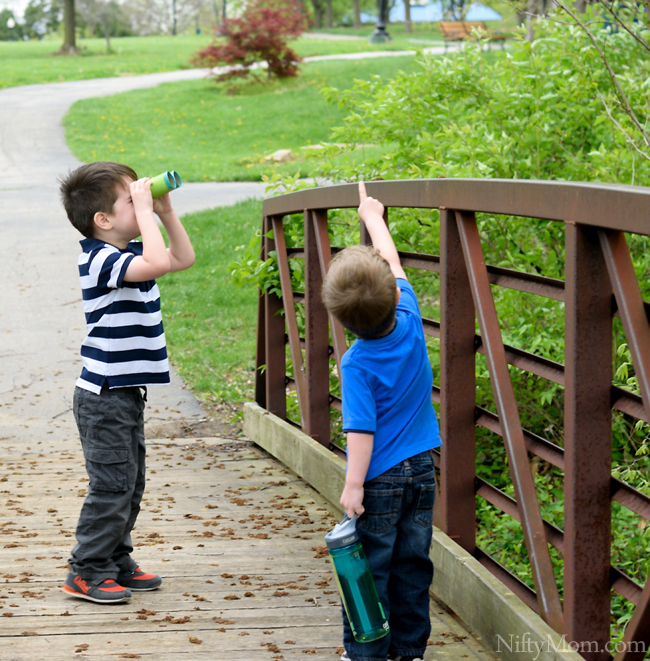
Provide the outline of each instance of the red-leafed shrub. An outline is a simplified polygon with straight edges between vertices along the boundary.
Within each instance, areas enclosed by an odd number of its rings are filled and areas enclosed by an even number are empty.
[[[267,62],[269,76],[289,77],[298,75],[298,63],[301,59],[287,44],[290,38],[299,37],[307,26],[307,21],[298,0],[250,0],[242,17],[227,19],[220,28],[220,34],[228,40],[224,45],[213,44],[198,52],[192,60],[193,65],[211,67],[222,65],[240,65],[234,70],[217,76],[217,80],[223,80],[236,76],[246,76],[257,62]]]

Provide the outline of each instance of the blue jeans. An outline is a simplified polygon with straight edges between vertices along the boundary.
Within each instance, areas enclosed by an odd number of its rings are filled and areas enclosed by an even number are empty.
[[[354,661],[384,661],[390,656],[423,657],[431,630],[429,612],[429,590],[433,576],[433,565],[429,557],[432,534],[433,507],[435,495],[435,476],[432,454],[427,451],[411,457],[364,484],[364,514],[358,519],[357,528],[377,586],[379,597],[390,625],[390,633],[383,638],[367,643],[355,642],[345,611],[343,613],[343,644],[350,659]]]

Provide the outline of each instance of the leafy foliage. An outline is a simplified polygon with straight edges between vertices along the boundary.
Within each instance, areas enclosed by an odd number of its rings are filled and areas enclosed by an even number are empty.
[[[252,0],[246,7],[245,11],[240,18],[227,19],[220,29],[221,35],[227,39],[225,44],[214,43],[199,52],[193,60],[195,66],[239,65],[239,67],[217,76],[217,80],[224,80],[237,76],[246,76],[259,61],[267,62],[269,77],[292,77],[298,74],[298,63],[301,59],[288,45],[288,39],[300,36],[306,27],[306,20],[300,4],[297,0]]]

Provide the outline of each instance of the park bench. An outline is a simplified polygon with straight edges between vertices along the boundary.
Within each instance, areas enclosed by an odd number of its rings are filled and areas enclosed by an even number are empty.
[[[438,23],[445,46],[445,54],[447,50],[448,42],[465,41],[474,37],[473,31],[478,30],[486,34],[489,39],[489,45],[493,42],[500,42],[503,49],[506,37],[503,34],[494,34],[489,32],[484,22],[476,22],[460,21],[446,22],[442,21]]]

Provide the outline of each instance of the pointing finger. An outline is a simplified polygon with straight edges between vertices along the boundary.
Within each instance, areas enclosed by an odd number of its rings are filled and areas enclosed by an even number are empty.
[[[365,184],[362,180],[359,183],[359,191],[360,203],[362,203],[368,197],[366,191]]]

